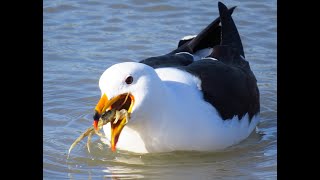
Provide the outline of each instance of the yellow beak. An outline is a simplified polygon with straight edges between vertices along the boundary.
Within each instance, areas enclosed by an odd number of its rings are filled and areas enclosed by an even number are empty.
[[[100,118],[102,113],[103,113],[107,110],[110,110],[114,108],[117,110],[126,109],[130,115],[131,111],[132,113],[132,109],[134,102],[134,96],[128,93],[126,93],[114,97],[109,100],[106,94],[103,94],[103,95],[99,101],[95,108],[94,122],[93,125],[96,130],[98,130],[98,122]],[[111,147],[112,151],[116,151],[116,144],[118,141],[120,134],[122,130],[126,124],[127,120],[125,116],[123,119],[119,119],[117,123],[115,123],[115,124],[111,122]]]

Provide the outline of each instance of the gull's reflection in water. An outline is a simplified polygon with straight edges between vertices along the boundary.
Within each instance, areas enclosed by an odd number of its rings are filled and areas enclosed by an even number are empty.
[[[141,156],[134,156],[129,157],[119,156],[120,157],[115,157],[114,162],[114,163],[118,165],[106,167],[107,168],[102,171],[105,173],[107,173],[103,176],[107,178],[118,179],[133,179],[144,178],[144,176],[142,174],[143,170],[140,168],[138,167],[142,167],[144,166],[144,162],[142,161]],[[123,164],[123,166],[122,166],[118,164]]]
[[[115,166],[113,167],[108,167],[104,170],[102,171],[106,174],[104,176],[105,178],[118,179],[135,179],[144,178],[144,176],[142,174],[142,170],[141,170],[134,168],[130,168],[123,166]]]

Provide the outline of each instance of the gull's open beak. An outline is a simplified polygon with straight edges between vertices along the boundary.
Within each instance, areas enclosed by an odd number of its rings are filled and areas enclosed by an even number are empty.
[[[102,114],[103,113],[107,110],[115,109],[117,110],[126,109],[129,115],[132,111],[132,109],[134,102],[134,96],[129,93],[125,93],[114,97],[109,100],[106,94],[103,94],[103,95],[99,101],[95,108],[94,120],[93,125],[96,131],[97,129],[98,131],[98,122]],[[116,143],[117,143],[121,132],[127,121],[125,116],[123,119],[119,119],[115,124],[111,121],[111,147],[112,151],[115,151],[116,147]]]

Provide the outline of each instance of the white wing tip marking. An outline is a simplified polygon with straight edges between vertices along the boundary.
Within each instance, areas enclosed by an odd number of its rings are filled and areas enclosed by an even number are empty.
[[[188,40],[193,38],[197,36],[198,35],[186,35],[188,36],[184,36],[181,40]]]

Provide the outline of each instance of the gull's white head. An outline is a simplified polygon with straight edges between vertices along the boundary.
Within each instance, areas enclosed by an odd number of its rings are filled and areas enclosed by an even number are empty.
[[[160,79],[152,67],[141,63],[131,62],[126,62],[122,63],[116,64],[107,69],[101,76],[99,81],[99,85],[101,92],[101,97],[95,109],[94,122],[95,128],[97,127],[97,123],[102,113],[107,110],[114,109],[118,110],[125,109],[132,115],[127,125],[142,122],[143,116],[147,116],[152,114],[157,106],[153,106],[153,102],[157,102],[160,97],[163,90],[162,84]],[[115,124],[111,123],[111,144],[112,150],[115,150],[115,146],[117,142],[122,129],[125,125],[125,119],[122,119]]]

